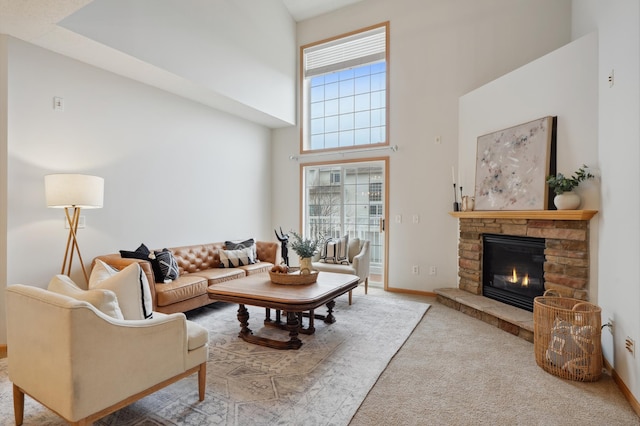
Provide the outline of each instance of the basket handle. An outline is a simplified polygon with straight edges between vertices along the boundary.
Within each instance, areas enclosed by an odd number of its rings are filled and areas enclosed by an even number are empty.
[[[581,302],[576,304],[575,304],[572,309],[572,311],[591,311],[593,310],[593,306],[591,303],[587,302]],[[582,308],[586,308],[587,309],[582,309]]]
[[[549,296],[562,297],[562,296],[558,291],[553,289],[548,289],[550,290],[546,290],[543,294],[543,296]]]

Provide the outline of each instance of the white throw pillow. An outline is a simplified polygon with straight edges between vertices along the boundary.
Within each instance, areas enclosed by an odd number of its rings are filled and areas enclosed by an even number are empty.
[[[147,319],[152,317],[152,300],[148,281],[145,274],[137,262],[129,265],[121,271],[117,270],[98,259],[91,273],[89,284],[89,289],[107,289],[112,291],[116,294],[124,319],[129,320],[138,320]]]
[[[220,260],[221,267],[226,268],[234,268],[240,266],[244,266],[256,263],[253,259],[253,251],[251,247],[235,250],[227,250],[221,249],[218,251]]]
[[[55,275],[48,284],[48,290],[53,292],[71,297],[77,300],[86,301],[105,314],[116,319],[124,319],[123,315],[118,304],[117,297],[113,291],[102,289],[84,290],[80,288],[66,275]]]

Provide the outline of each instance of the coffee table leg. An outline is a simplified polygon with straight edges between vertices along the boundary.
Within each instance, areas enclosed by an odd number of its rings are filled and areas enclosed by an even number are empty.
[[[328,312],[324,320],[324,322],[330,324],[335,323],[335,318],[332,313],[335,305],[335,301],[331,300],[326,304]]]
[[[298,337],[298,331],[300,326],[300,322],[298,318],[298,314],[294,312],[287,312],[287,328],[289,331],[289,335],[290,337],[288,342],[287,342],[290,346],[295,348],[299,348],[302,344]]]
[[[238,337],[240,337],[252,334],[252,330],[248,327],[249,314],[244,304],[240,304],[237,312],[237,317],[239,321],[241,326],[241,330]]]

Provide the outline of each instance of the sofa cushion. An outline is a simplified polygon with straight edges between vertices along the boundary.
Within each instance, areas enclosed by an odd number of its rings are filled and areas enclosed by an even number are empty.
[[[150,262],[154,275],[155,282],[161,283],[164,282],[164,275],[160,267],[158,260],[153,256],[152,256],[151,252],[143,242],[135,251],[119,250],[121,257],[126,258],[131,258],[145,260]]]
[[[258,263],[238,267],[237,269],[241,269],[245,272],[247,276],[255,274],[264,272],[268,272],[275,264],[268,262],[256,262]]]
[[[204,277],[192,274],[186,274],[180,276],[176,279],[163,285],[156,286],[156,301],[158,306],[166,306],[206,294],[206,290],[208,286],[207,280]]]
[[[152,318],[152,301],[148,282],[146,276],[142,270],[138,263],[134,263],[119,271],[98,259],[91,273],[89,281],[89,289],[105,289],[113,291],[116,295],[123,316],[125,320],[138,320]]]
[[[324,242],[321,257],[326,263],[348,263],[348,255],[349,239],[347,234],[343,237],[337,238],[330,238]]]
[[[187,328],[188,344],[188,350],[191,351],[199,348],[206,345],[209,337],[207,329],[200,325],[192,321],[187,320],[186,323]]]
[[[165,248],[161,251],[154,251],[155,260],[158,264],[162,275],[162,282],[174,280],[178,277],[178,267],[177,262],[171,251]]]
[[[204,278],[207,282],[208,286],[219,283],[228,281],[246,276],[246,273],[243,266],[239,268],[219,268],[211,269],[200,271],[194,274],[199,277]]]
[[[239,266],[243,266],[255,263],[253,249],[250,247],[236,250],[219,250],[220,264],[221,268],[234,268]]]
[[[53,277],[48,284],[49,291],[68,296],[78,300],[86,301],[105,314],[116,319],[124,319],[123,315],[118,304],[116,294],[112,291],[104,289],[83,290],[74,283],[68,276],[60,274]]]

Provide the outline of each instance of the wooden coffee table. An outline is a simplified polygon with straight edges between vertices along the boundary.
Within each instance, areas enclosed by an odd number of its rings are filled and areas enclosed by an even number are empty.
[[[210,298],[219,301],[238,303],[239,307],[237,317],[240,323],[241,329],[239,337],[248,342],[277,349],[299,349],[303,343],[298,337],[298,333],[312,334],[315,330],[313,323],[314,319],[322,319],[327,323],[332,323],[336,321],[333,315],[334,299],[339,296],[357,287],[359,278],[354,275],[325,272],[319,272],[316,283],[304,285],[285,285],[272,283],[268,273],[261,273],[210,286],[207,291]],[[282,327],[289,331],[289,341],[283,341],[254,335],[249,326],[249,313],[244,305],[267,307],[265,324],[269,325],[274,324]],[[327,315],[323,316],[315,314],[314,310],[326,304],[328,310]],[[303,314],[308,312],[309,324],[306,329],[302,327],[302,320]],[[270,320],[270,309],[277,309],[277,318],[275,324]],[[279,324],[279,317],[280,311],[286,312],[286,324]]]

